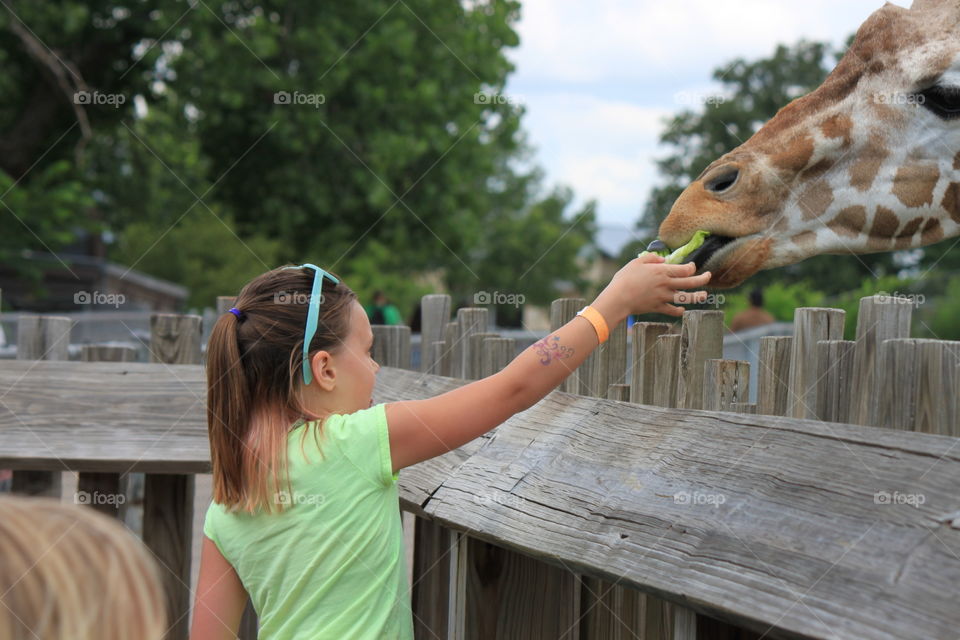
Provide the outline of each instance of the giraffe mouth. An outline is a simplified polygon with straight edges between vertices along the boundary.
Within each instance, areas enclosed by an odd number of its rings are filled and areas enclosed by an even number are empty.
[[[711,235],[706,238],[701,246],[689,254],[682,262],[682,264],[693,262],[699,272],[720,249],[737,239],[731,237],[718,235]]]

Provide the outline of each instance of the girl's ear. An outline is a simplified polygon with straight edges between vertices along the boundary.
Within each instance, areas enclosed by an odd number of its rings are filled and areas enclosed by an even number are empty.
[[[328,391],[334,391],[336,384],[336,373],[331,355],[326,350],[321,350],[314,353],[310,359],[311,370],[313,379],[312,384],[317,384],[321,390]]]

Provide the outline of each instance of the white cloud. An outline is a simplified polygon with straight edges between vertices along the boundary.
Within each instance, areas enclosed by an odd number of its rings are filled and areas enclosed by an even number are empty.
[[[802,38],[840,43],[884,2],[877,0],[675,0],[654,2],[649,0],[524,0],[520,25],[521,47],[508,54],[518,66],[507,91],[518,94],[528,109],[523,123],[537,152],[534,160],[546,169],[548,182],[562,182],[574,187],[579,202],[596,197],[600,222],[632,225],[657,179],[653,160],[666,152],[657,145],[663,118],[718,90],[710,75],[713,69],[737,57],[751,59],[770,54],[778,43],[791,44]],[[895,0],[902,6],[909,6],[909,0]]]

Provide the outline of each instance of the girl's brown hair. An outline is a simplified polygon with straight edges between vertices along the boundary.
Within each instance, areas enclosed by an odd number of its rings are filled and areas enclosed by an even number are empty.
[[[277,268],[261,275],[242,288],[234,304],[242,316],[227,312],[218,319],[212,330],[206,353],[208,425],[213,471],[213,500],[233,509],[255,514],[261,508],[269,513],[283,509],[283,500],[275,499],[284,483],[289,483],[286,472],[287,437],[293,422],[302,417],[312,419],[302,402],[302,351],[309,301],[315,273],[311,268]],[[323,278],[320,309],[316,332],[309,346],[309,351],[325,350],[333,354],[339,352],[349,332],[351,302],[358,297],[347,285]]]
[[[146,547],[118,522],[86,506],[60,503],[59,499],[2,495],[0,500],[0,638],[7,640],[126,640],[131,639],[162,640],[167,632],[167,618],[159,569]]]

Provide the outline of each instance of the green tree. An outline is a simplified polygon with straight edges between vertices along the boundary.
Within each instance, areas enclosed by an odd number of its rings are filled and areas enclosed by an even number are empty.
[[[349,3],[230,2],[186,4],[176,0],[149,0],[131,5],[97,1],[11,4],[0,15],[0,54],[6,64],[7,104],[0,109],[0,148],[18,147],[0,173],[1,202],[29,217],[29,228],[8,214],[0,240],[0,259],[11,260],[21,247],[56,251],[70,242],[77,228],[118,237],[110,256],[202,291],[223,292],[228,281],[206,282],[216,272],[248,273],[282,262],[313,261],[346,275],[359,292],[381,287],[408,303],[418,290],[395,281],[429,271],[445,272],[448,286],[459,294],[497,285],[529,270],[530,296],[547,297],[555,281],[577,279],[576,250],[591,238],[591,216],[569,211],[571,198],[564,189],[545,190],[540,173],[521,162],[529,152],[519,128],[523,113],[503,91],[512,66],[503,51],[519,42],[513,27],[519,15],[518,1],[464,3],[437,0]],[[118,105],[76,104],[72,97],[80,89],[124,97]],[[38,54],[31,37],[47,45],[52,57]],[[238,251],[229,236],[252,249]],[[204,269],[194,269],[202,251]]]

